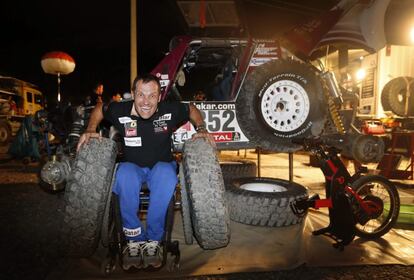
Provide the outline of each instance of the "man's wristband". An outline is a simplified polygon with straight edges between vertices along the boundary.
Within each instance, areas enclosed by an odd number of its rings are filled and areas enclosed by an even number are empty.
[[[207,130],[204,124],[200,124],[202,125],[198,125],[196,128],[196,132],[207,132]]]

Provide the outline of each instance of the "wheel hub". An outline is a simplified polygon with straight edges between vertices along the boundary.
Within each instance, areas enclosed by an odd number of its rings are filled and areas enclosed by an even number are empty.
[[[404,100],[404,96],[402,92],[400,91],[397,96],[398,101],[399,103],[403,103]]]
[[[269,126],[276,131],[285,132],[290,132],[299,128],[306,120],[309,114],[310,104],[308,96],[304,88],[299,84],[290,80],[280,80],[268,87],[264,93],[260,105],[262,117]]]
[[[371,195],[369,195],[364,198],[364,203],[368,209],[368,213],[367,213],[370,219],[377,219],[383,212],[384,208],[384,204],[383,200],[378,197]]]

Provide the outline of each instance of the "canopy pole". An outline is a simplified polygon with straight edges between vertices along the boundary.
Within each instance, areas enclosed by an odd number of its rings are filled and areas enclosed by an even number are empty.
[[[58,85],[57,90],[58,95],[57,97],[59,103],[61,101],[60,86],[60,74],[58,71],[57,76],[57,87]]]

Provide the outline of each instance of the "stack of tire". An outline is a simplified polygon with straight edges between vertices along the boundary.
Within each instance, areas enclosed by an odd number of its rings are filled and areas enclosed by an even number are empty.
[[[249,225],[275,227],[280,227],[298,224],[302,222],[305,217],[298,217],[290,210],[290,202],[307,197],[307,190],[301,185],[280,179],[270,178],[259,178],[255,177],[257,168],[255,162],[246,160],[238,160],[231,162],[221,162],[220,164],[226,186],[226,194],[230,215],[230,219],[237,222]]]
[[[306,188],[296,183],[274,178],[256,177],[246,177],[231,180],[226,186],[226,193],[231,220],[248,225],[274,227],[281,227],[299,224],[303,221],[304,216],[300,217],[296,216],[291,210],[290,205],[293,201],[308,197]]]

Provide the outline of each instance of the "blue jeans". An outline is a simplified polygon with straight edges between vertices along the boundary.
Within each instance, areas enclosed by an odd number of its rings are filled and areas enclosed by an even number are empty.
[[[158,162],[152,169],[148,168],[142,168],[135,164],[127,162],[120,163],[117,169],[115,183],[112,191],[118,195],[123,228],[124,233],[127,240],[145,241],[150,240],[161,241],[164,235],[166,214],[177,183],[177,176],[176,171],[177,165],[175,161],[170,162]],[[143,226],[137,215],[140,201],[139,197],[141,186],[146,182],[150,191],[146,230]]]

